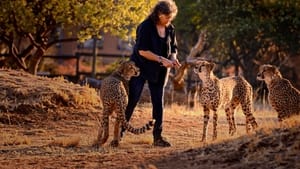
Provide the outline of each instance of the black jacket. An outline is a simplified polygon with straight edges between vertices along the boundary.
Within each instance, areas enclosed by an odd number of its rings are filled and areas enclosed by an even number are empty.
[[[164,38],[159,37],[156,27],[155,23],[149,18],[145,19],[138,27],[136,33],[136,43],[134,47],[133,53],[131,56],[131,60],[133,60],[140,69],[142,73],[139,75],[143,77],[147,80],[156,83],[160,83],[160,82],[164,83],[166,76],[167,68],[161,65],[155,61],[151,61],[142,56],[138,52],[139,50],[143,50],[147,51],[148,50],[160,56],[168,58],[170,57],[171,53],[177,53],[177,45],[174,26],[170,24],[166,29],[166,37]]]

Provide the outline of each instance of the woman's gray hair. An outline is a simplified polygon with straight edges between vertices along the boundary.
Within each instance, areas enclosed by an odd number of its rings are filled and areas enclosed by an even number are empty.
[[[166,15],[172,15],[172,19],[176,16],[178,11],[175,2],[172,0],[161,0],[153,7],[152,11],[149,16],[154,22],[154,23],[158,23],[159,19],[159,15],[163,14]]]

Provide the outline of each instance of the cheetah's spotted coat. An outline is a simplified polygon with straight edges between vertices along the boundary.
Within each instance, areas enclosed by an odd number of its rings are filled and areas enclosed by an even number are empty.
[[[110,144],[111,146],[116,147],[119,145],[120,136],[120,132],[121,126],[130,132],[135,134],[139,134],[143,133],[147,130],[150,130],[150,127],[153,126],[153,121],[151,121],[142,127],[137,129],[132,127],[125,119],[125,110],[128,103],[128,82],[132,76],[139,76],[139,68],[135,66],[134,62],[130,61],[125,61],[127,62],[123,62],[117,70],[109,76],[103,79],[100,90],[100,96],[102,101],[103,107],[103,111],[101,120],[101,126],[98,132],[98,142],[101,146],[103,144],[107,141],[109,134],[109,117],[114,111],[117,115],[114,127],[114,136],[112,141]]]
[[[261,65],[258,72],[257,79],[265,82],[269,91],[269,95],[268,96],[269,102],[274,109],[278,112],[278,120],[281,121],[288,117],[292,115],[300,114],[300,94],[299,90],[292,86],[292,85],[287,79],[283,78],[279,70],[275,66],[265,64],[267,65]]]
[[[209,113],[211,109],[213,112],[213,139],[217,139],[217,119],[218,117],[217,112],[220,106],[225,107],[226,116],[229,124],[229,134],[235,134],[236,130],[234,115],[234,110],[240,103],[244,114],[245,114],[246,118],[246,130],[248,134],[251,128],[255,128],[258,126],[254,117],[252,113],[253,112],[252,93],[252,87],[243,77],[239,76],[233,77],[229,77],[218,79],[213,73],[214,63],[206,61],[196,61],[194,69],[195,73],[197,73],[203,84],[200,95],[200,103],[202,104],[204,112],[204,123],[203,130],[202,141],[205,141],[208,122],[209,120]]]

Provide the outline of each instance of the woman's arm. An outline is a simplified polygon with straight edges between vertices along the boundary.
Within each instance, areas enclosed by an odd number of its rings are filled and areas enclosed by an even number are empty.
[[[161,56],[157,55],[152,52],[148,50],[139,50],[139,52],[138,50],[139,54],[149,60],[158,62],[162,64],[163,66],[168,67],[173,67],[174,65],[172,61],[168,59]]]

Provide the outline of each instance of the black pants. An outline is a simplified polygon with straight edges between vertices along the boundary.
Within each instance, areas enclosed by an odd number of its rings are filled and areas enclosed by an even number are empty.
[[[154,83],[148,81],[148,84],[150,92],[152,105],[152,116],[155,121],[153,132],[154,139],[157,138],[161,137],[162,128],[163,112],[163,104],[164,86],[164,82]],[[134,77],[130,79],[129,86],[129,98],[127,107],[125,113],[127,122],[128,121],[129,121],[138,102],[142,93],[144,85],[146,81],[143,77],[139,76],[138,77]]]

